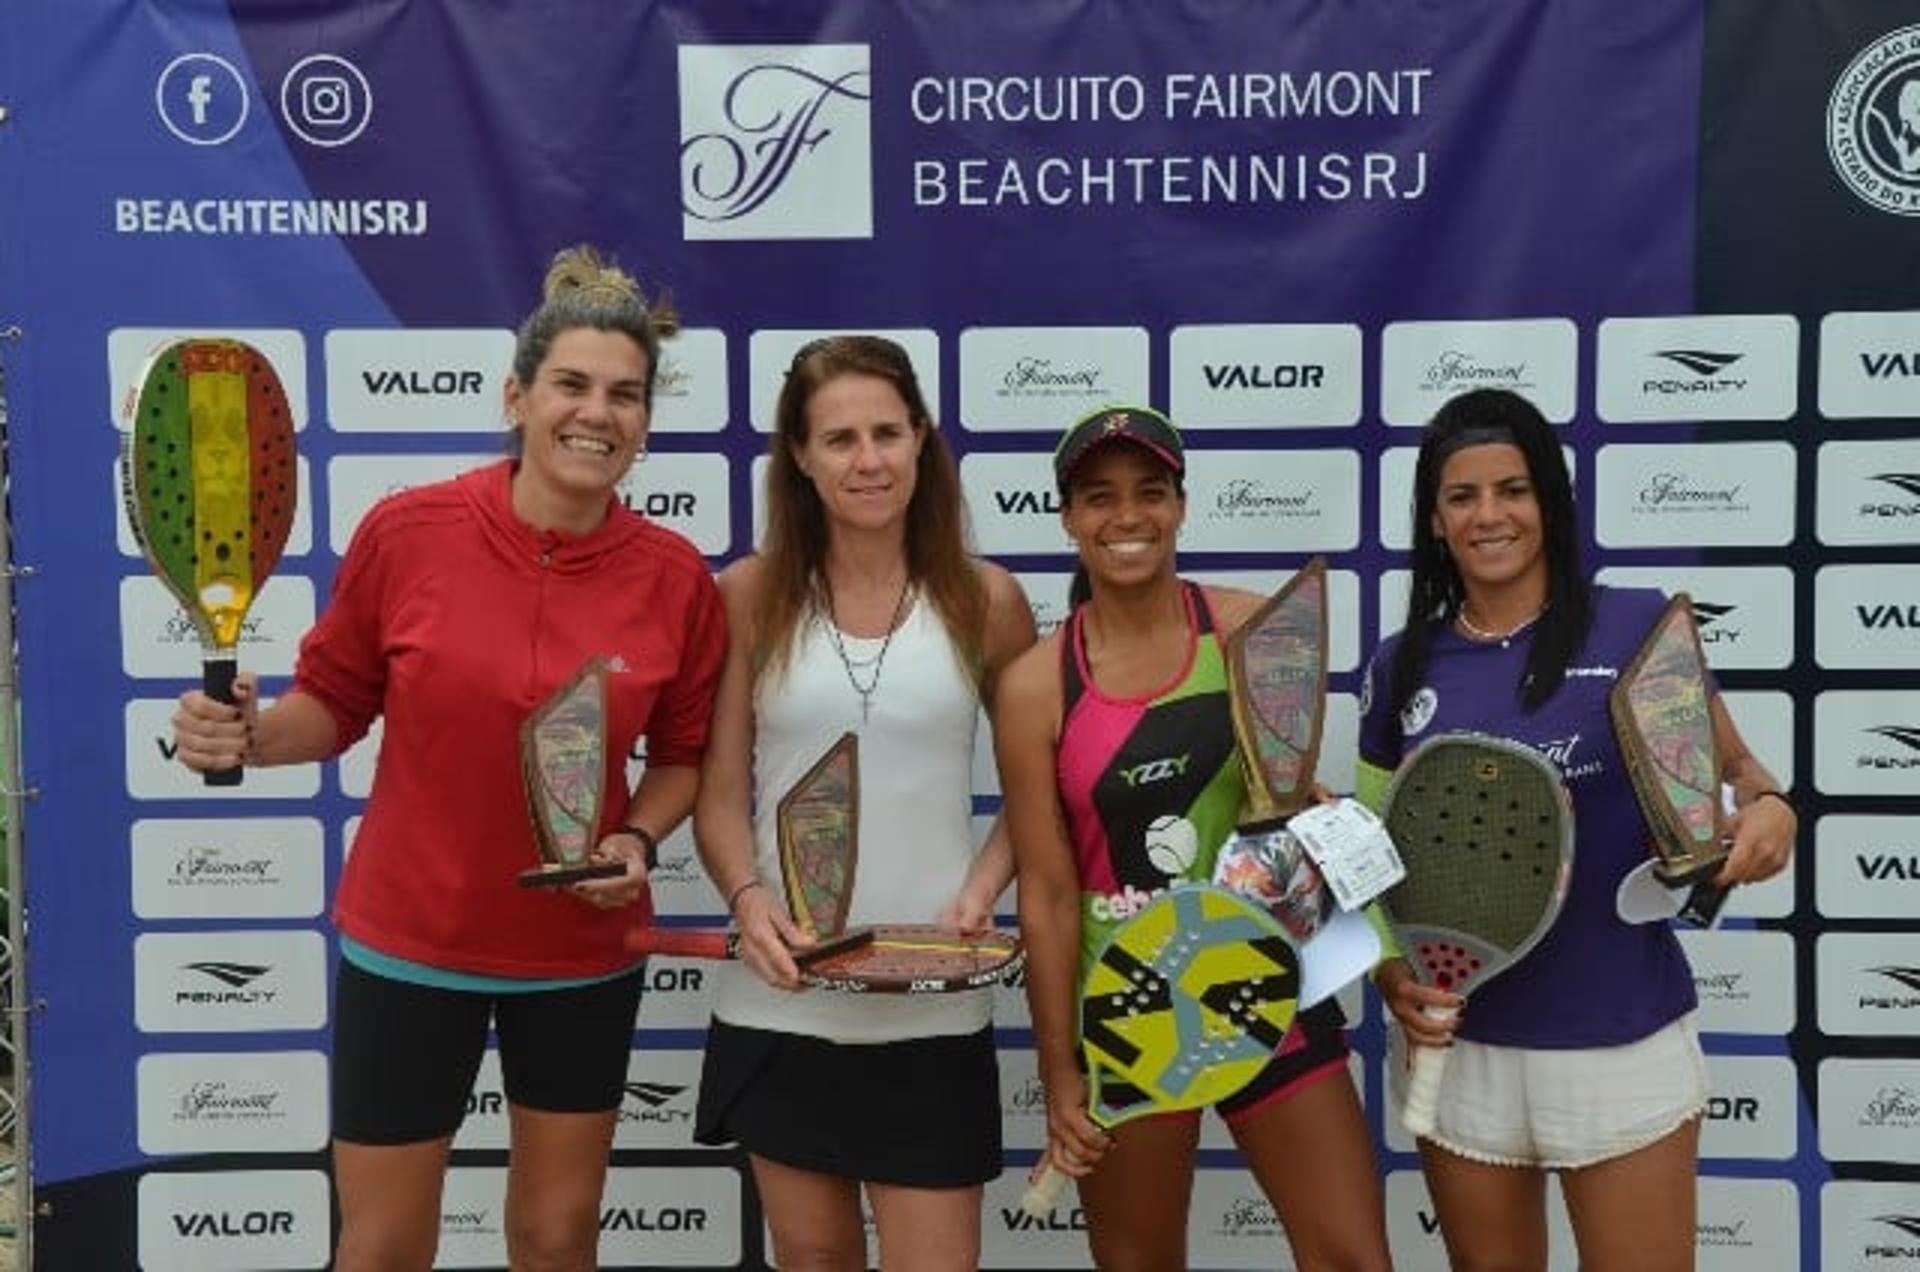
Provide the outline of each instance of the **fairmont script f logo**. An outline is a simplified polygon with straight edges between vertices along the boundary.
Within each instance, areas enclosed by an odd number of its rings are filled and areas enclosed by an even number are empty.
[[[680,48],[682,236],[690,240],[732,239],[869,238],[872,234],[869,49],[864,45],[691,45]]]

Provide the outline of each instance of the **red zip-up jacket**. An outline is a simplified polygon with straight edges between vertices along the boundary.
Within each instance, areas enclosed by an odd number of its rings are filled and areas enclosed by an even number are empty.
[[[602,912],[561,891],[519,888],[515,876],[538,863],[521,776],[518,735],[522,722],[595,654],[608,658],[608,748],[601,832],[620,824],[629,802],[625,765],[644,735],[648,764],[697,765],[706,744],[714,693],[726,648],[725,612],[706,564],[690,543],[614,502],[603,525],[585,536],[536,531],[514,516],[510,502],[511,461],[385,499],[358,526],[326,610],[302,644],[293,688],[322,702],[335,721],[340,751],[361,738],[377,715],[385,725],[372,789],[335,901],[338,930],[379,952],[448,970],[518,977],[571,977],[616,972],[635,961],[621,948],[622,931],[651,917],[649,895],[620,910]]]

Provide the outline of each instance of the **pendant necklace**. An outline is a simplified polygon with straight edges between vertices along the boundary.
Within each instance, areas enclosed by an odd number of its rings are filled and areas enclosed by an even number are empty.
[[[1456,613],[1456,621],[1464,632],[1477,640],[1487,643],[1498,642],[1502,648],[1510,648],[1511,641],[1538,621],[1545,612],[1546,606],[1542,606],[1525,619],[1504,631],[1493,631],[1481,628],[1467,616],[1466,606],[1464,602]]]
[[[879,684],[888,650],[900,624],[907,600],[912,590],[910,574],[904,578],[884,637],[877,653],[872,659],[855,659],[849,653],[835,617],[834,597],[830,580],[823,570],[821,584],[827,611],[827,629],[834,649],[842,664],[848,682],[860,699],[862,724],[870,722],[871,700]],[[857,669],[873,668],[871,676],[863,685]]]

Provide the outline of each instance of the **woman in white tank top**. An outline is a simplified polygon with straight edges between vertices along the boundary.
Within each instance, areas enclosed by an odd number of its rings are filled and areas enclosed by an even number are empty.
[[[973,851],[971,769],[978,715],[999,670],[1035,639],[1030,607],[1008,573],[967,555],[958,475],[900,346],[874,337],[840,336],[806,345],[795,356],[780,397],[768,471],[763,549],[721,573],[731,635],[695,817],[700,854],[743,939],[743,963],[723,969],[703,1076],[696,1139],[747,1148],[780,1266],[866,1267],[859,1191],[866,1187],[885,1267],[977,1267],[982,1184],[1000,1172],[998,1090],[987,992],[926,998],[802,993],[788,949],[803,939],[781,899],[772,808],[842,732],[861,736],[859,859],[848,922],[934,922],[984,928],[1011,874],[1011,852],[998,824],[979,853]]]

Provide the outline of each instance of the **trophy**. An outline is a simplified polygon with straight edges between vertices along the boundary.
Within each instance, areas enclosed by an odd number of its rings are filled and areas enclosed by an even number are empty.
[[[1286,829],[1286,820],[1314,802],[1311,788],[1321,740],[1325,702],[1327,619],[1325,561],[1316,556],[1226,640],[1227,675],[1234,732],[1246,770],[1248,795],[1246,818],[1221,852],[1214,881],[1262,901],[1295,939],[1304,940],[1319,928],[1330,906],[1323,879],[1296,836]]]
[[[1609,695],[1610,714],[1630,782],[1653,838],[1655,876],[1672,888],[1709,882],[1719,871],[1729,851],[1705,662],[1688,594],[1680,593],[1671,599],[1638,652],[1619,677]]]
[[[541,864],[518,875],[522,887],[561,886],[584,880],[622,875],[624,862],[590,860],[590,852],[597,845],[606,780],[606,661],[596,655],[521,725],[520,738],[522,777]]]
[[[844,733],[779,800],[776,810],[777,841],[783,883],[791,915],[801,931],[815,939],[829,939],[842,933],[852,896],[858,839],[858,743],[855,733]]]

